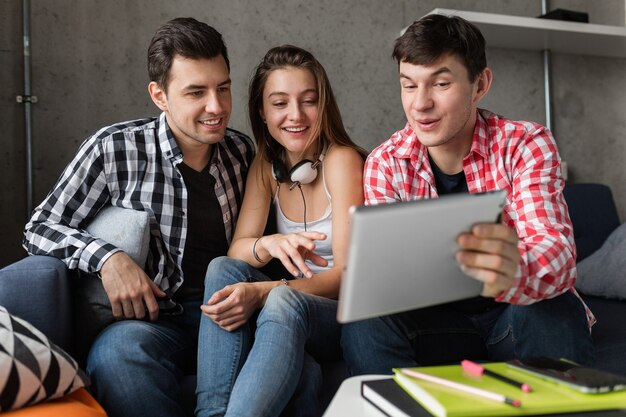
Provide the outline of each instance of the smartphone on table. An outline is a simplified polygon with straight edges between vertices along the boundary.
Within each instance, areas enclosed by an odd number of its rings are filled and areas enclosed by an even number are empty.
[[[614,391],[626,390],[626,377],[601,370],[583,366],[567,360],[544,357],[535,357],[521,360],[517,359],[507,361],[506,364],[511,367],[551,381],[564,384],[572,388],[587,394],[603,393]]]

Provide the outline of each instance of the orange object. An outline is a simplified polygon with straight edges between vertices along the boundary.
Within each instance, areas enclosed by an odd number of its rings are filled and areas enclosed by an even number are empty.
[[[40,403],[22,408],[17,410],[4,412],[2,413],[3,417],[42,417],[46,416],[81,417],[106,417],[107,415],[103,408],[97,402],[84,388],[82,388],[64,397]]]

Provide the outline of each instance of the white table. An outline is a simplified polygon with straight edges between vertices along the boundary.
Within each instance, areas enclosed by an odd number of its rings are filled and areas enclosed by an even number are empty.
[[[330,403],[323,416],[324,417],[344,417],[348,416],[371,417],[385,417],[385,415],[360,396],[361,381],[367,380],[391,378],[391,375],[363,375],[349,378],[343,381],[343,382]],[[626,409],[621,410],[610,410],[603,412],[598,412],[592,413],[594,417],[602,415],[606,415],[606,417],[622,417],[626,416]],[[588,413],[581,412],[571,414],[572,417],[585,417]]]
[[[341,417],[350,416],[373,417],[380,417],[385,415],[360,396],[361,382],[365,380],[381,379],[386,378],[391,378],[391,375],[363,375],[351,377],[343,381],[322,417]]]

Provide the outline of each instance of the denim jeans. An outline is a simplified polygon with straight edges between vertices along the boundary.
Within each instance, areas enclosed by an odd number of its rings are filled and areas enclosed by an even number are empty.
[[[342,346],[345,360],[352,375],[367,374],[390,374],[393,367],[405,367],[454,363],[466,358],[480,360],[502,361],[513,358],[522,358],[534,356],[549,356],[568,359],[584,364],[590,364],[593,360],[593,344],[582,303],[574,294],[568,292],[554,298],[524,306],[499,304],[480,312],[470,313],[456,310],[453,303],[372,319],[360,321],[344,325],[342,337]]]
[[[318,392],[321,385],[321,370],[317,361],[340,358],[340,327],[336,320],[337,301],[302,293],[288,286],[279,286],[270,291],[264,306],[257,316],[252,316],[244,326],[232,332],[225,331],[203,315],[201,320],[198,357],[197,416],[276,416],[286,411],[291,415],[304,416],[317,414]],[[244,262],[224,257],[213,260],[209,266],[205,283],[205,299],[226,285],[244,281],[249,282],[268,281],[268,277]]]
[[[197,345],[197,335],[201,313],[199,309],[201,300],[182,303],[184,312],[176,316],[168,316],[161,314],[156,322],[133,320],[118,321],[105,328],[103,332],[97,337],[89,353],[87,361],[87,372],[92,379],[91,391],[110,417],[143,417],[166,416],[171,417],[186,416],[181,404],[179,380],[185,372],[194,368]]]

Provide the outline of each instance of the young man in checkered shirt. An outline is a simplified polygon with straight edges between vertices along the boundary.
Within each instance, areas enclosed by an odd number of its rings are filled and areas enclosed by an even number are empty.
[[[484,282],[480,297],[353,323],[344,326],[342,341],[346,361],[353,374],[391,373],[391,368],[456,362],[467,357],[498,361],[515,357],[550,356],[588,363],[593,359],[590,329],[594,319],[574,289],[576,274],[573,230],[562,192],[564,186],[556,143],[548,129],[535,123],[512,121],[477,107],[491,86],[492,73],[486,64],[484,38],[477,28],[461,18],[430,14],[416,22],[396,41],[393,56],[398,61],[402,103],[409,123],[370,154],[365,165],[364,184],[366,204],[372,205],[427,198],[458,192],[475,193],[506,189],[507,197],[501,224],[483,224],[459,233],[456,261],[469,278]]]
[[[24,247],[32,254],[55,256],[82,273],[76,281],[76,300],[84,310],[76,315],[91,317],[77,333],[100,330],[95,318],[103,324],[114,322],[99,333],[89,352],[87,369],[92,381],[91,391],[110,416],[184,416],[179,379],[186,368],[194,366],[206,268],[211,259],[226,255],[242,200],[245,180],[255,151],[252,141],[246,136],[227,127],[232,108],[228,56],[222,37],[215,29],[192,18],[180,18],[169,21],[156,31],[148,50],[149,94],[162,113],[159,117],[125,122],[103,128],[84,142],[49,195],[36,209],[25,231]],[[149,213],[151,233],[147,265],[138,265],[125,252],[86,231],[85,227],[106,204]],[[99,307],[102,313],[91,315]]]

